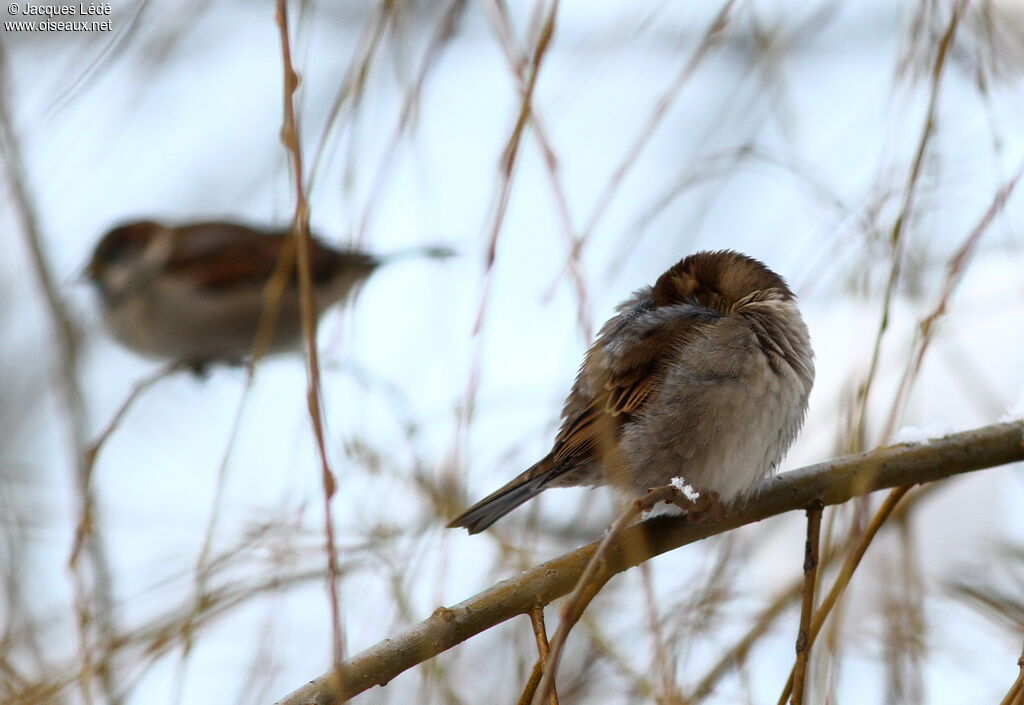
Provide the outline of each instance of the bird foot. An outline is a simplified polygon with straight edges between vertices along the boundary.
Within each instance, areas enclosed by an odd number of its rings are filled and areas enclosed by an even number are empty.
[[[186,369],[198,380],[203,381],[207,380],[215,367],[220,366],[235,368],[245,367],[248,364],[246,358],[235,356],[220,356],[216,357],[208,357],[182,360],[177,363],[179,367]]]
[[[200,360],[195,360],[183,361],[182,366],[191,372],[194,377],[198,380],[204,381],[209,378],[211,371],[211,364],[209,360]]]
[[[726,513],[726,508],[718,494],[712,491],[704,491],[693,500],[676,485],[670,484],[649,489],[645,495],[635,500],[637,508],[642,512],[648,512],[661,502],[675,505],[685,512],[685,519],[688,524],[702,524],[715,522],[724,517]]]

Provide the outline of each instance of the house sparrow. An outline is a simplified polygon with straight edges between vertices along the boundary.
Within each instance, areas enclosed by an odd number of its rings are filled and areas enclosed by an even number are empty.
[[[99,291],[106,325],[120,342],[143,355],[180,361],[200,369],[210,362],[238,362],[250,356],[265,307],[264,289],[276,266],[290,231],[261,229],[228,222],[199,222],[173,227],[150,221],[136,221],[116,227],[99,240],[86,272]],[[339,251],[313,239],[311,245],[311,269],[317,317],[332,304],[342,301],[378,267],[406,254],[437,258],[454,254],[443,248],[422,248],[394,255],[377,256],[354,250]],[[283,290],[273,338],[267,352],[272,353],[300,349],[302,340],[298,279],[292,273]]]
[[[651,488],[671,486],[677,477],[728,506],[747,496],[759,481],[774,471],[803,423],[814,376],[813,355],[805,322],[785,281],[759,261],[733,251],[699,252],[684,258],[659,277],[654,286],[641,288],[616,308],[618,312],[603,327],[587,353],[562,411],[562,423],[550,453],[503,487],[477,503],[449,524],[476,533],[549,487],[611,485],[638,497]]]

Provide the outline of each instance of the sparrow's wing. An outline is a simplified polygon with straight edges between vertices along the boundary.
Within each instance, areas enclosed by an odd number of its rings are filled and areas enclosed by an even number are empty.
[[[166,268],[169,274],[178,275],[202,288],[215,289],[235,287],[246,284],[262,287],[274,272],[289,236],[286,230],[262,230],[230,222],[193,223],[176,229],[176,240],[173,254]],[[371,261],[369,255],[335,251],[313,238],[311,252],[312,275],[315,282],[327,281],[337,272],[341,259],[354,257]]]
[[[565,420],[555,441],[553,455],[556,464],[566,470],[600,459],[602,445],[608,446],[616,442],[622,425],[639,410],[659,384],[663,365],[673,350],[681,348],[700,332],[701,327],[717,319],[718,315],[706,309],[686,304],[657,307],[645,296],[629,307],[620,307],[620,313],[607,323],[588,352],[563,413]]]
[[[482,531],[506,514],[552,485],[561,477],[601,459],[602,452],[617,441],[620,429],[631,414],[636,413],[659,383],[660,369],[670,351],[700,333],[700,326],[713,321],[719,316],[707,310],[688,305],[656,307],[647,288],[619,307],[619,313],[607,323],[588,352],[563,410],[564,421],[550,453],[504,486],[475,504],[450,523],[448,527],[466,527],[471,534]]]

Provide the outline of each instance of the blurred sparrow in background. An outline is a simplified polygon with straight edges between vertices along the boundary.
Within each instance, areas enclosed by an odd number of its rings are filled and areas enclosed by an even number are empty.
[[[226,222],[199,222],[173,227],[150,221],[139,221],[118,226],[106,234],[96,247],[86,272],[99,291],[106,325],[121,343],[143,355],[180,361],[200,369],[210,362],[239,362],[251,355],[265,308],[264,289],[290,236],[288,230],[268,230]],[[441,259],[454,253],[441,247],[425,247],[382,257],[354,250],[336,250],[314,239],[311,248],[311,269],[317,317],[333,304],[342,301],[379,266],[410,255]],[[273,337],[266,352],[271,353],[301,349],[302,340],[298,285],[293,263],[283,289]]]
[[[759,481],[774,471],[802,425],[814,376],[813,355],[806,326],[785,281],[757,260],[732,251],[693,253],[665,272],[652,287],[643,287],[621,304],[590,347],[562,411],[562,424],[549,454],[506,485],[479,502],[449,524],[476,533],[549,487],[610,484],[637,498],[652,488],[679,487],[678,477],[709,498],[728,506],[749,495]]]

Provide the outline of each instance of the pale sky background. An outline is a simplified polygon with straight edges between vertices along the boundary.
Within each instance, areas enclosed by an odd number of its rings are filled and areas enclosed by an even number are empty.
[[[384,252],[424,243],[446,243],[461,252],[454,262],[407,262],[377,273],[353,305],[328,316],[320,330],[331,459],[342,489],[333,503],[344,563],[355,571],[340,586],[350,654],[514,573],[492,536],[447,531],[410,478],[415,470],[436,481],[451,472],[469,487],[458,506],[486,494],[547,452],[560,407],[589,338],[577,319],[578,294],[565,274],[567,239],[535,133],[527,130],[492,271],[484,267],[502,153],[520,108],[515,83],[483,3],[471,3],[426,79],[412,132],[394,141],[401,109],[446,2],[401,2],[400,31],[385,38],[357,110],[346,107],[330,136],[311,195],[313,228],[329,241]],[[613,173],[642,134],[651,137],[596,222],[580,260],[590,321],[597,327],[623,298],[693,250],[731,247],[762,259],[795,287],[811,331],[818,369],[807,425],[783,466],[796,467],[837,454],[853,391],[868,367],[889,266],[888,238],[922,127],[935,41],[948,22],[950,4],[938,2],[927,30],[913,27],[927,3],[738,1],[723,36],[650,129],[657,103],[690,59],[721,3],[573,1],[560,2],[557,28],[536,88],[535,109],[555,150],[572,227],[577,234],[588,224]],[[105,337],[91,291],[78,278],[97,238],[116,222],[141,216],[174,221],[213,217],[286,225],[294,195],[281,145],[281,55],[271,2],[147,3],[113,2],[113,33],[0,33],[10,110],[47,256],[84,337],[82,380],[93,437],[104,427],[138,380],[157,368]],[[120,624],[127,628],[190,603],[194,570],[245,381],[242,371],[221,369],[202,382],[181,373],[142,395],[101,454],[94,479],[112,564]],[[949,260],[1024,158],[1024,12],[1019,1],[991,3],[999,38],[989,56],[978,50],[981,23],[973,9],[960,26],[946,73],[908,237],[906,277],[895,298],[872,407],[870,445],[876,445],[918,323],[937,303]],[[5,173],[0,222],[8,246],[0,267],[5,343],[0,349],[0,491],[22,529],[21,582],[53,667],[76,659],[68,554],[77,516],[50,321],[34,277]],[[1024,541],[1024,479],[1018,466],[959,478],[922,505],[913,523],[930,630],[921,673],[925,703],[997,703],[1016,676],[1021,640],[948,598],[948,581],[960,577],[1004,578],[998,543]],[[304,400],[305,371],[298,357],[266,361],[244,405],[213,533],[215,552],[228,552],[266,523],[289,525],[217,575],[218,584],[250,584],[277,570],[322,570],[320,481]],[[1024,197],[1016,192],[985,235],[951,303],[899,423],[934,435],[993,423],[1024,396]],[[130,704],[173,703],[273,702],[329,665],[329,620],[323,580],[317,578],[230,610],[202,632],[183,667],[180,647],[151,665],[137,654],[123,663]],[[310,166],[335,96],[377,5],[315,2],[291,16],[304,146]],[[676,677],[685,688],[705,672],[762,596],[800,575],[803,520],[794,515],[739,531],[745,558],[730,587],[739,595],[714,633],[678,641]],[[832,679],[840,702],[884,702],[882,597],[891,583],[899,544],[884,540],[873,547],[844,607],[848,647],[841,668],[823,665],[813,673],[819,688]],[[523,684],[519,658],[532,658],[525,621],[515,620],[443,656],[464,701],[514,702]],[[640,672],[652,669],[638,573],[618,578],[592,608]],[[792,659],[795,612],[756,653],[746,680],[728,679],[708,702],[775,702]],[[662,608],[679,611],[724,542],[675,551],[650,563]],[[570,525],[589,504],[576,544],[599,536],[612,502],[602,490],[551,491],[534,505],[557,526]],[[573,544],[524,533],[525,507],[501,524],[500,536],[526,547],[520,568],[554,557]],[[416,668],[355,702],[446,701]],[[509,1],[518,43],[532,48],[531,3]],[[400,531],[385,556],[357,551],[369,530]],[[639,698],[596,679],[600,702],[639,702]],[[471,425],[459,426],[475,371],[479,374]],[[566,674],[584,657],[582,641],[570,642]],[[391,591],[397,574],[409,603],[399,609]]]

